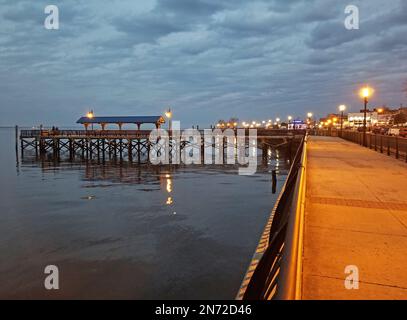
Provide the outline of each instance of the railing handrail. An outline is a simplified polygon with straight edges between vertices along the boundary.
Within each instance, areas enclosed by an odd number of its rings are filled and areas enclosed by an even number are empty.
[[[363,138],[363,132],[352,130],[332,130],[321,129],[317,130],[311,130],[311,134],[315,135],[324,136],[328,136],[339,137],[351,142],[356,143],[367,148],[377,151],[381,153],[385,153],[389,156],[394,155],[396,159],[401,159],[407,162],[407,136],[403,137],[398,135],[394,135],[396,136],[386,134],[370,132],[366,132],[366,139]]]
[[[301,295],[302,244],[304,217],[305,187],[305,170],[307,137],[305,136],[298,149],[289,173],[272,212],[269,240],[268,246],[262,255],[258,264],[243,294],[242,299],[250,300],[267,299],[300,299]]]

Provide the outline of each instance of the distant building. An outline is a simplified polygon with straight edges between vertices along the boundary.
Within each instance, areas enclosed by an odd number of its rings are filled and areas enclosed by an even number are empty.
[[[391,113],[386,113],[382,114],[378,114],[377,119],[377,125],[380,126],[387,126],[391,124],[392,124],[394,115]]]
[[[348,116],[348,123],[349,127],[363,127],[364,115],[363,111],[358,113],[349,113]],[[366,126],[369,127],[378,124],[378,113],[376,112],[367,112],[366,117]]]
[[[288,124],[288,130],[306,130],[308,125],[303,121],[301,120],[294,120]]]

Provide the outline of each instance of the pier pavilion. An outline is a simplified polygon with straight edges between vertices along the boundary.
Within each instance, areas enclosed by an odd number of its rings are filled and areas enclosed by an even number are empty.
[[[139,131],[142,124],[154,124],[156,128],[160,128],[161,125],[165,123],[165,119],[161,116],[107,116],[95,117],[91,114],[90,116],[81,117],[76,123],[83,124],[86,130],[88,129],[89,125],[97,124],[100,125],[102,130],[105,130],[106,125],[111,124],[119,125],[118,126],[121,131],[123,124],[136,124]]]

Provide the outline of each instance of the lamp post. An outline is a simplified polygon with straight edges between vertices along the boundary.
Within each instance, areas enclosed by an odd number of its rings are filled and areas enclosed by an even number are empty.
[[[292,116],[288,116],[287,120],[288,118],[288,130],[290,128],[291,120],[292,120]]]
[[[313,114],[314,113],[309,112],[307,114],[307,123],[309,130],[311,127],[312,120]]]
[[[341,111],[341,115],[340,130],[340,137],[342,137],[343,131],[343,119],[344,111],[346,110],[346,106],[344,105],[340,105],[339,108],[340,113]]]
[[[171,117],[172,119],[172,112],[170,107],[165,113],[165,115],[168,119],[169,123],[169,131],[173,130],[172,129],[172,122]]]
[[[87,113],[86,117],[91,120],[92,119],[94,118],[94,114],[93,110],[91,110]],[[93,121],[91,125],[92,131],[93,129]]]
[[[360,90],[360,96],[363,98],[364,102],[364,106],[363,129],[363,146],[367,146],[366,142],[366,138],[367,120],[367,109],[368,99],[370,96],[372,92],[372,89],[366,86]]]

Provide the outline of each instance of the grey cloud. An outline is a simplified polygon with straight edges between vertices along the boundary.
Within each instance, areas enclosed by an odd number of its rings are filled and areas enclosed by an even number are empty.
[[[172,105],[175,116],[186,124],[208,124],[222,117],[237,116],[243,118],[284,117],[289,114],[301,116],[309,110],[322,115],[339,103],[357,106],[359,102],[352,92],[361,83],[369,81],[378,88],[377,103],[398,104],[403,95],[394,93],[395,88],[404,81],[406,52],[405,23],[406,5],[398,0],[389,0],[385,10],[380,0],[366,2],[354,1],[363,8],[361,30],[353,32],[345,31],[343,25],[345,1],[322,0],[218,1],[212,0],[190,1],[161,0],[149,3],[126,0],[101,4],[98,0],[66,2],[59,1],[62,28],[54,33],[43,29],[43,2],[22,1],[8,2],[0,1],[1,28],[6,31],[0,37],[0,85],[1,125],[22,121],[30,125],[46,121],[40,118],[46,115],[54,124],[69,125],[90,105],[99,114],[148,114],[161,113],[166,106]]]

